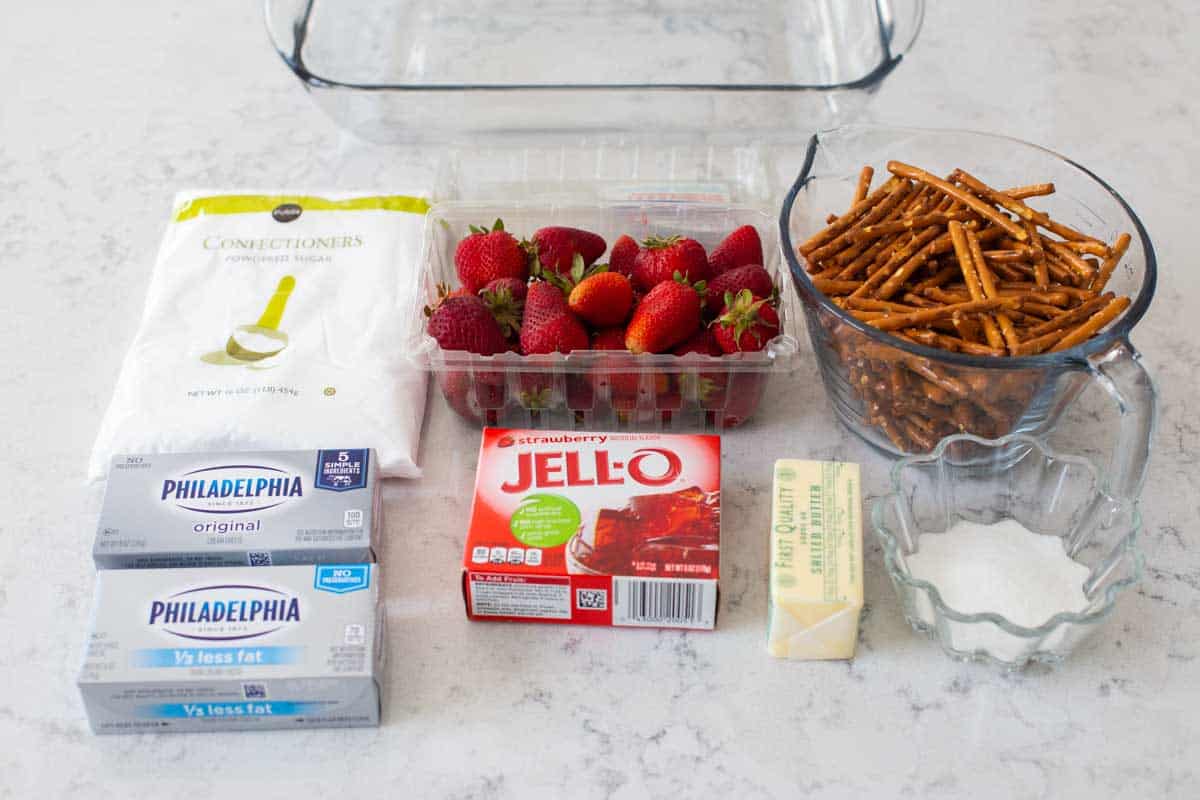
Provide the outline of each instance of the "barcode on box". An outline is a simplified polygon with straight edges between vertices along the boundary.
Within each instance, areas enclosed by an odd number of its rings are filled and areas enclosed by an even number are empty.
[[[613,576],[613,609],[612,624],[623,626],[671,627],[709,629],[714,628],[717,594],[715,582],[709,581],[650,578],[636,578]]]
[[[249,566],[255,567],[272,566],[272,557],[270,551],[249,551],[247,554],[247,561]]]

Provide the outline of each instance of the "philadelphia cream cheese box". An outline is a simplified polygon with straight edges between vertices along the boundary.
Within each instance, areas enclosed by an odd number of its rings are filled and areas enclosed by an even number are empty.
[[[378,604],[378,567],[365,563],[275,567],[154,570],[103,570],[98,573],[92,624],[78,683],[94,733],[174,732],[290,728],[375,726],[379,723],[383,620]]]
[[[304,451],[120,455],[112,463],[93,551],[96,566],[102,569],[272,565],[364,562],[373,561],[380,523],[380,499],[375,452],[368,449],[331,449]]]

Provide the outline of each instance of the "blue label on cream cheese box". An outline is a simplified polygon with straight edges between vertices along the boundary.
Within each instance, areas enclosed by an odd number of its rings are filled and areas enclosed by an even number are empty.
[[[321,450],[318,454],[318,468],[314,484],[319,489],[341,492],[364,488],[366,484],[369,461],[369,450]]]
[[[378,601],[378,587],[369,580],[373,564],[350,564],[249,568],[142,570],[103,570],[98,573],[92,625],[78,682],[93,730],[97,733],[156,732],[377,725],[379,720],[382,621]],[[333,593],[314,589],[332,569],[356,579],[356,590]]]
[[[337,564],[335,565],[319,565],[316,569],[314,588],[319,590],[338,594],[342,594],[367,589],[370,584],[370,564]]]
[[[367,449],[125,455],[113,459],[93,552],[98,568],[169,568],[215,566],[264,566],[329,562],[352,563],[373,561],[380,522],[379,482],[372,452]]]

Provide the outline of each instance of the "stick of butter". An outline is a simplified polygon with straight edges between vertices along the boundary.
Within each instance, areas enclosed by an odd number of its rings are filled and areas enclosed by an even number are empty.
[[[773,483],[768,635],[768,651],[772,656],[794,659],[845,659],[854,656],[860,614],[863,606],[863,571],[860,468],[858,464],[782,459],[775,462]]]

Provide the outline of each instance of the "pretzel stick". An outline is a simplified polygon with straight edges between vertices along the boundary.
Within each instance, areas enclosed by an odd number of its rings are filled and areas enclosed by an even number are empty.
[[[852,244],[851,234],[862,224],[870,224],[884,218],[910,191],[910,186],[906,181],[897,185],[881,202],[877,204],[831,241],[805,255],[809,261],[820,262],[844,249]]]
[[[996,191],[962,169],[953,172],[953,178],[961,182],[976,192],[986,197],[1024,220],[1032,222],[1066,239],[1074,241],[1091,241],[1103,246],[1104,243],[1052,219],[1045,213],[1033,209],[1020,200]],[[1021,237],[1015,237],[1022,241]]]
[[[937,347],[956,352],[962,352],[975,355],[1003,356],[1005,352],[1003,348],[997,348],[938,333],[932,330],[917,329],[908,332],[907,335],[912,339],[928,346]]]
[[[1109,304],[1116,297],[1111,292],[1102,296],[1094,298],[1073,309],[1058,315],[1052,319],[1035,326],[1028,331],[1028,335],[1035,338],[1050,332],[1071,326],[1086,319],[1094,313]]]
[[[1008,188],[1002,191],[1003,194],[1018,200],[1022,200],[1029,197],[1043,196],[1055,193],[1055,184],[1048,182]]]
[[[917,181],[931,186],[968,207],[980,216],[998,226],[1018,241],[1025,241],[1028,234],[1008,217],[1000,213],[976,196],[919,168],[896,161],[889,161],[887,169],[897,176]]]
[[[1066,335],[1066,331],[1062,330],[1056,330],[1031,339],[1027,339],[1016,346],[1013,350],[1013,355],[1023,356],[1026,355],[1035,355],[1040,353],[1060,340]]]
[[[854,230],[851,234],[854,239],[861,240],[872,239],[889,234],[924,228],[933,225],[944,224],[951,221],[966,221],[975,215],[965,211],[955,212],[932,212],[924,215],[908,217],[898,220],[860,227]]]
[[[1051,348],[1050,352],[1057,352],[1071,348],[1087,340],[1116,318],[1130,305],[1129,297],[1117,297],[1111,301],[1102,309],[1094,314],[1060,340]],[[878,320],[874,324],[884,324],[888,320]]]
[[[875,263],[898,241],[900,237],[892,237],[878,240],[842,269],[836,276],[840,279],[852,279],[869,266]]]
[[[1030,236],[1030,245],[1033,252],[1033,259],[1035,282],[1041,290],[1049,287],[1049,271],[1046,261],[1045,251],[1040,237],[1034,224],[1025,220],[1024,225]]]
[[[1044,237],[1040,237],[1047,248],[1070,267],[1086,283],[1091,281],[1095,276],[1095,271],[1084,259],[1061,243]]]
[[[913,288],[913,292],[918,293],[927,288],[941,286],[958,274],[960,270],[956,266],[948,265],[941,268],[932,275],[916,284]]]
[[[1075,241],[1067,240],[1060,244],[1073,252],[1097,256],[1101,258],[1105,258],[1110,254],[1111,250],[1108,246],[1091,241]]]
[[[861,281],[853,281],[830,279],[813,279],[814,287],[823,293],[828,295],[849,293],[859,288],[864,283]]]
[[[906,263],[917,253],[923,251],[925,247],[938,238],[939,230],[935,228],[926,228],[913,237],[901,247],[896,249],[888,260],[877,270],[871,273],[867,280],[855,293],[860,296],[871,290],[889,278],[896,266]]]
[[[831,224],[838,219],[838,215],[830,213],[832,214],[827,215],[826,220],[825,219],[827,225]]]
[[[1096,297],[1096,292],[1090,289],[1084,289],[1077,287],[1056,284],[1051,287],[1051,292],[1064,294],[1076,300],[1083,301],[1090,300]],[[1027,292],[1037,290],[1036,284],[1026,281],[1006,281],[998,283],[999,289],[1023,290]]]
[[[1114,243],[1111,253],[1102,264],[1090,287],[1092,291],[1099,292],[1103,290],[1118,264],[1125,254],[1131,242],[1130,234],[1122,233]]]
[[[1074,285],[1080,282],[1078,274],[1062,261],[1053,250],[1046,253],[1047,264],[1051,277],[1057,282]]]
[[[986,259],[995,263],[1025,262],[1029,260],[1031,256],[1024,252],[1017,250],[991,250],[983,252]]]
[[[847,307],[856,309],[905,313],[916,310],[913,306],[903,304],[860,297],[848,297],[845,302]]]
[[[802,255],[806,255],[813,250],[839,235],[845,230],[859,217],[884,199],[898,183],[898,179],[891,178],[860,202],[853,204],[849,210],[840,216],[832,223],[799,245],[797,249]]]
[[[853,199],[853,203],[857,204],[866,198],[874,173],[873,169],[870,165],[862,167]]]
[[[873,321],[872,325],[878,329],[887,331],[896,330],[923,325],[936,320],[950,317],[957,313],[974,313],[991,310],[1005,304],[1016,305],[1015,301],[1011,301],[1003,299],[992,299],[959,303],[921,310],[899,315],[893,315],[883,319]]]

